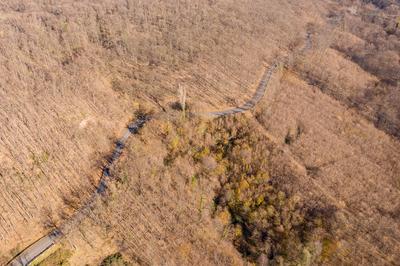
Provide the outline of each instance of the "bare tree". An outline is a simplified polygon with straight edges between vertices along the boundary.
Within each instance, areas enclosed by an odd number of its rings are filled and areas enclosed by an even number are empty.
[[[187,93],[186,88],[182,86],[179,83],[178,89],[178,93],[180,106],[183,112],[184,113],[185,113],[186,107],[186,101]]]

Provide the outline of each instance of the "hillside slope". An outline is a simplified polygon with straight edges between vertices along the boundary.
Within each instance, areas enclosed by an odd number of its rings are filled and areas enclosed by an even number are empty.
[[[63,207],[71,203],[69,198],[79,196],[81,202],[88,197],[98,181],[103,156],[111,149],[113,141],[132,117],[139,104],[151,106],[158,111],[166,108],[175,101],[178,84],[184,85],[188,89],[189,100],[195,109],[210,110],[244,101],[251,93],[263,70],[263,65],[272,62],[276,55],[287,53],[289,45],[303,39],[303,29],[308,22],[308,15],[303,10],[311,12],[315,8],[305,3],[246,1],[237,6],[231,1],[203,1],[196,3],[185,1],[70,1],[66,0],[51,4],[46,1],[32,1],[28,3],[17,1],[4,2],[0,4],[0,69],[1,117],[3,126],[0,131],[1,169],[2,192],[0,225],[1,249],[5,254],[16,251],[41,236],[50,220],[62,221],[72,213]],[[293,21],[288,22],[282,14],[291,14]]]
[[[400,251],[400,208],[399,77],[400,31],[394,20],[400,15],[398,1],[384,1],[244,0],[194,1],[178,0],[60,1],[56,3],[38,0],[29,2],[11,1],[0,3],[0,183],[0,263],[4,263],[24,248],[67,220],[95,191],[104,162],[124,128],[138,110],[150,110],[154,118],[140,135],[130,140],[119,163],[111,172],[117,179],[78,227],[72,228],[53,257],[49,257],[48,265],[69,261],[72,265],[99,264],[106,257],[141,265],[242,265],[248,262],[286,264],[294,263],[332,265],[396,265]],[[289,58],[287,65],[279,65],[273,75],[266,94],[255,110],[239,117],[206,122],[191,115],[239,106],[251,98],[266,67],[285,57]],[[178,87],[186,89],[188,110],[185,117],[176,107]],[[293,58],[305,44],[306,32],[311,33],[311,50]],[[221,139],[226,147],[218,151]]]

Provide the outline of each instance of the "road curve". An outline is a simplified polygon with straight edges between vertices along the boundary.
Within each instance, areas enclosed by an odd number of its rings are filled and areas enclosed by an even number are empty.
[[[28,247],[11,260],[7,265],[12,266],[26,266],[43,253],[58,242],[63,236],[63,232],[83,219],[93,206],[97,197],[103,196],[107,188],[107,183],[113,179],[110,173],[111,168],[119,158],[125,146],[126,142],[131,135],[137,133],[151,117],[143,115],[144,116],[139,116],[137,120],[128,125],[128,127],[122,138],[117,141],[113,152],[102,171],[102,176],[95,192],[81,208],[59,228],[54,230]],[[265,93],[272,75],[280,64],[287,63],[288,59],[284,59],[279,61],[279,60],[270,67],[266,69],[256,90],[252,98],[241,106],[221,111],[211,112],[204,114],[213,117],[220,117],[245,112],[255,107],[257,103],[261,100]],[[303,53],[312,48],[311,34],[307,33],[306,45],[299,53]]]
[[[239,113],[243,113],[249,110],[254,108],[263,97],[265,93],[272,75],[281,63],[286,64],[288,63],[288,58],[284,58],[286,59],[279,60],[270,67],[266,69],[262,77],[256,90],[251,99],[244,104],[240,106],[221,111],[209,112],[202,115],[214,117],[220,117]],[[304,47],[299,51],[299,55],[300,54],[304,53],[312,48],[311,33],[307,32],[306,39],[306,43]]]
[[[270,68],[266,69],[260,82],[256,90],[256,91],[251,99],[241,106],[221,111],[211,112],[210,112],[205,115],[216,117],[218,117],[230,115],[238,113],[242,113],[254,108],[257,104],[263,97],[265,93],[267,87],[272,75],[278,66],[278,63],[274,63]]]

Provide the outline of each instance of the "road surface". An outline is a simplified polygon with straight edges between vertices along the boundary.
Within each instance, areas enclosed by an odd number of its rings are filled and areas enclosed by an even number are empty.
[[[266,69],[256,90],[254,94],[251,99],[241,106],[232,108],[226,110],[206,113],[206,116],[218,117],[230,115],[239,113],[243,113],[249,110],[254,108],[263,97],[265,93],[272,75],[280,64],[285,64],[289,62],[287,58],[279,61],[275,63],[270,67]],[[304,53],[312,48],[311,33],[307,33],[306,38],[306,43],[304,47],[299,51],[300,54]]]
[[[107,183],[112,180],[112,176],[110,174],[110,169],[119,158],[130,135],[135,134],[139,131],[150,118],[147,116],[141,116],[135,121],[128,125],[128,128],[121,139],[117,141],[115,148],[107,164],[103,169],[101,178],[98,186],[95,192],[81,209],[74,214],[66,223],[59,228],[51,232],[25,249],[7,264],[11,266],[23,266],[27,265],[59,241],[62,237],[65,228],[70,228],[83,219],[90,210],[94,203],[97,197],[103,195],[107,188]],[[218,117],[230,115],[238,113],[242,113],[255,107],[255,106],[263,97],[267,88],[272,75],[278,66],[283,63],[287,63],[287,59],[283,59],[274,64],[270,67],[266,69],[260,82],[252,98],[243,105],[241,106],[221,111],[205,113],[207,116]],[[312,48],[311,35],[307,32],[306,44],[304,48],[299,52],[302,53]]]
[[[28,247],[15,257],[15,258],[7,264],[13,266],[26,266],[59,241],[63,235],[63,229],[77,223],[84,218],[86,214],[94,204],[96,197],[101,196],[107,190],[107,183],[113,178],[110,174],[110,169],[119,158],[126,143],[130,135],[138,133],[138,132],[150,118],[149,116],[140,116],[137,120],[128,125],[128,127],[122,138],[117,141],[115,148],[109,160],[103,169],[101,178],[98,186],[95,192],[79,211],[78,211],[61,227],[51,232]]]
[[[54,231],[48,235],[42,238],[27,248],[20,254],[9,263],[9,265],[14,266],[27,265],[56,243],[57,240],[60,236],[60,231],[54,230],[56,231]]]

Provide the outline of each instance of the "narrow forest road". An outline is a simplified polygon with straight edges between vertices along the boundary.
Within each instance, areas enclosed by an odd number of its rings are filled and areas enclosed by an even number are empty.
[[[270,67],[266,69],[262,77],[256,90],[251,99],[244,104],[240,106],[225,110],[206,113],[205,115],[209,116],[218,117],[230,115],[239,113],[243,113],[249,110],[254,108],[263,97],[265,93],[272,75],[279,66],[281,64],[287,64],[289,59],[285,59],[279,60]],[[306,38],[306,45],[297,53],[300,54],[304,53],[312,48],[311,33],[307,33]],[[294,56],[296,55],[291,55]]]
[[[53,232],[48,235],[47,235],[36,242],[32,245],[27,248],[19,255],[10,262],[9,265],[16,266],[23,265],[27,265],[44,252],[56,243],[57,240],[60,236],[59,231],[53,231]]]
[[[86,214],[94,204],[96,197],[101,196],[106,191],[108,182],[113,180],[110,174],[110,169],[119,158],[125,146],[126,142],[131,135],[137,133],[151,117],[142,115],[135,121],[128,125],[128,128],[122,138],[117,141],[115,148],[107,164],[103,169],[101,178],[98,186],[95,192],[83,206],[79,211],[78,211],[59,228],[54,230],[25,249],[7,264],[11,266],[23,266],[27,265],[37,258],[61,239],[65,228],[71,228],[84,218]],[[255,107],[257,103],[261,100],[265,93],[272,75],[280,64],[287,64],[288,58],[279,60],[270,67],[266,69],[252,98],[241,106],[221,111],[205,113],[206,115],[214,117],[220,117],[245,112]],[[306,43],[305,47],[298,53],[303,53],[312,48],[311,34],[307,32]]]
[[[6,265],[15,266],[23,266],[27,265],[37,258],[61,239],[65,228],[69,228],[76,224],[84,218],[86,214],[94,204],[96,197],[101,196],[106,191],[108,182],[112,180],[110,173],[111,168],[119,158],[130,135],[138,133],[138,132],[150,118],[149,116],[142,115],[137,118],[138,119],[130,124],[129,125],[122,138],[117,141],[115,148],[102,171],[102,176],[96,190],[80,210],[75,213],[68,221],[59,228],[54,230],[25,249]]]

